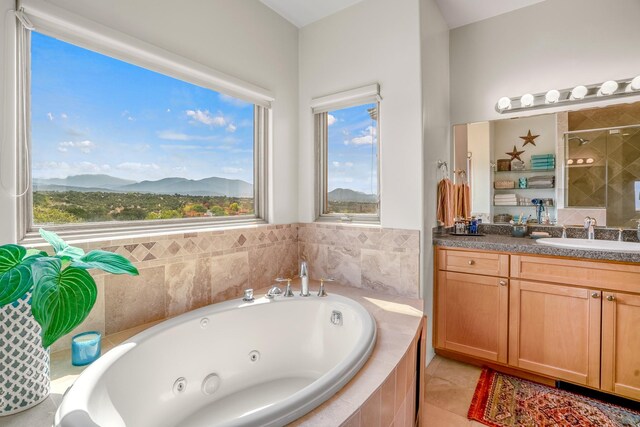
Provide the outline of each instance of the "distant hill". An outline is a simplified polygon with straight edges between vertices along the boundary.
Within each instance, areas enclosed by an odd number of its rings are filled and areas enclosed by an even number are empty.
[[[328,200],[331,202],[352,202],[369,203],[373,203],[377,202],[378,198],[376,195],[361,192],[349,189],[337,188],[328,193]]]
[[[131,192],[161,194],[178,194],[200,196],[222,196],[246,198],[253,197],[253,185],[243,180],[233,180],[217,177],[212,177],[199,180],[192,180],[177,177],[160,179],[156,181],[147,181],[137,182],[118,178],[107,175],[76,175],[61,179],[56,178],[50,179],[34,179],[34,189],[42,191],[68,191],[91,192]]]
[[[108,189],[120,187],[126,185],[135,183],[137,181],[123,179],[103,174],[82,174],[60,179],[56,178],[46,179],[34,179],[34,187],[37,187],[41,185],[54,185],[68,187],[97,188]]]
[[[193,180],[173,177],[175,178],[166,178],[156,181],[144,181],[119,187],[119,190],[146,193],[169,194],[183,194],[211,196],[248,197],[253,197],[253,186],[245,181],[239,180],[230,180],[225,178],[213,177],[207,178],[200,180]]]

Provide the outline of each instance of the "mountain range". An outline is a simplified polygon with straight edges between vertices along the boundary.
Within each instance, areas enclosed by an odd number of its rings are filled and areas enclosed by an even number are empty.
[[[328,200],[331,202],[349,202],[370,203],[374,203],[378,201],[377,195],[365,193],[349,189],[337,188],[328,193]]]
[[[253,198],[253,185],[243,180],[235,180],[217,177],[211,177],[198,180],[193,180],[177,177],[165,178],[153,181],[147,180],[139,182],[119,178],[103,174],[83,174],[63,178],[33,179],[34,191],[48,191],[107,192],[165,194],[177,194],[199,196],[222,196],[244,198]],[[337,188],[328,193],[328,200],[332,202],[349,202],[372,203],[377,202],[377,196],[349,189]]]
[[[178,194],[200,196],[223,196],[243,198],[253,198],[253,185],[243,180],[235,180],[217,177],[211,177],[198,180],[192,180],[178,177],[166,178],[154,181],[147,180],[139,182],[123,179],[102,174],[86,174],[70,176],[66,178],[33,179],[34,191],[67,191],[90,192],[109,192],[167,194]]]

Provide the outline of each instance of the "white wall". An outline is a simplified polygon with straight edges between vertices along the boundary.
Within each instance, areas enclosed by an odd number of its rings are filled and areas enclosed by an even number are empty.
[[[607,80],[634,77],[640,73],[640,57],[637,53],[640,36],[640,0],[555,0],[545,2],[452,30],[450,58],[451,70],[451,119],[454,124],[482,121],[505,117],[494,111],[495,102],[502,96],[519,96],[525,93],[544,92],[553,88],[570,88],[580,84],[593,84]],[[541,110],[533,110],[532,114],[539,114]]]
[[[366,0],[305,27],[300,30],[299,53],[300,88],[299,93],[300,144],[299,149],[300,176],[299,199],[299,217],[302,222],[314,222],[314,151],[312,114],[310,108],[311,99],[376,82],[380,83],[383,100],[380,107],[381,221],[383,227],[418,229],[422,227],[421,137],[420,60],[418,9],[418,0]]]
[[[258,1],[212,0],[191,0],[187,6],[168,0],[121,0],[105,1],[49,0],[54,4],[82,16],[220,71],[271,91],[276,99],[273,105],[273,142],[270,159],[270,221],[277,223],[297,222],[297,164],[298,112],[297,108],[298,90],[298,32],[297,28]],[[5,242],[12,239],[11,227],[5,227],[5,218],[13,216],[13,208],[7,204],[7,195],[0,195],[0,218],[4,227],[0,232],[0,241]],[[9,167],[10,158],[3,153],[1,169]],[[14,2],[3,0],[3,6]]]
[[[449,105],[449,31],[435,0],[420,0],[420,38],[422,93],[421,91],[423,153],[422,166],[424,188],[423,213],[422,254],[423,258],[421,274],[423,285],[424,310],[427,317],[427,355],[429,361],[434,354],[432,345],[433,329],[433,260],[432,229],[436,224],[436,193],[438,177],[437,160],[451,161]]]

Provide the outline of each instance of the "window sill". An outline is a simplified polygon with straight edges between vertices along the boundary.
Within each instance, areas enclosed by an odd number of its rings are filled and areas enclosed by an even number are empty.
[[[194,233],[214,231],[221,231],[265,225],[269,223],[259,218],[251,218],[232,221],[216,221],[189,223],[158,224],[131,226],[117,226],[101,224],[94,227],[57,230],[53,228],[49,231],[54,231],[68,243],[75,245],[82,244],[147,238],[151,237],[168,236],[189,233]],[[36,231],[30,231],[17,243],[30,247],[44,247],[49,246]]]
[[[317,223],[324,223],[340,225],[349,226],[349,225],[358,226],[381,227],[381,223],[379,218],[366,218],[350,217],[350,220],[346,220],[342,219],[343,217],[328,215],[324,215],[319,217],[314,221]]]

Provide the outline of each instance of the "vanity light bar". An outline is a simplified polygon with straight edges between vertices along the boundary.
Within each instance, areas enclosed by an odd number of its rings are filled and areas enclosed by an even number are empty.
[[[499,113],[504,114],[512,112],[535,109],[554,107],[561,105],[575,104],[579,103],[592,102],[596,100],[627,96],[640,95],[640,75],[632,79],[614,80],[610,80],[603,83],[584,86],[580,85],[573,88],[560,90],[553,89],[543,93],[531,94],[527,93],[519,97],[503,97],[499,99],[495,106],[495,110]]]

